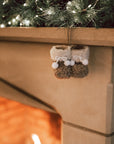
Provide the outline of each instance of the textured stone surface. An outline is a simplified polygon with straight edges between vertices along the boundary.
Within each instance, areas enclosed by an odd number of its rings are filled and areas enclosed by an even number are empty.
[[[36,99],[32,96],[26,94],[26,95],[22,93],[19,91],[18,91],[4,83],[5,82],[0,81],[0,96],[2,96],[9,99],[19,102],[23,104],[27,105],[41,109],[43,109],[43,110],[56,113],[56,112],[53,107],[50,107],[50,105],[46,105],[46,103],[42,103],[39,99]]]
[[[89,132],[85,130],[85,131],[83,130],[71,127],[64,124],[63,125],[63,143],[66,144],[114,144],[112,143],[111,142],[112,137],[106,137],[93,133]]]
[[[50,58],[49,52],[52,46],[51,44],[26,43],[12,42],[0,42],[0,77],[1,77],[10,82],[30,93],[53,106],[54,106],[58,113],[62,116],[63,120],[92,129],[98,131],[105,133],[112,133],[111,123],[112,103],[112,93],[108,94],[108,86],[111,82],[112,62],[112,48],[108,47],[90,47],[90,54],[89,73],[87,77],[80,79],[72,78],[68,80],[60,80],[55,77],[51,65],[52,62]],[[113,88],[113,84],[112,84],[111,91]]]
[[[94,28],[85,28],[79,27],[73,28],[68,30],[68,28],[64,28],[50,27],[46,28],[48,27],[29,28],[21,27],[22,28],[13,27],[7,28],[9,27],[2,29],[0,29],[0,39],[4,40],[27,41],[37,42],[54,43],[58,44],[56,43],[63,44],[61,43],[68,44],[68,31],[71,32],[71,38],[70,36],[71,42],[71,44],[75,44],[92,45],[109,46],[114,46],[114,29],[106,28],[102,28],[98,29]]]

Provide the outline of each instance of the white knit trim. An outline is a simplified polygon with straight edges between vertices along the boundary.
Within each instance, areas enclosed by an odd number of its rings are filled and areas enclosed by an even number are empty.
[[[83,48],[81,49],[72,49],[71,50],[72,46],[60,45],[55,45],[57,46],[53,46],[50,51],[50,55],[52,60],[56,62],[57,65],[59,61],[64,61],[64,63],[67,67],[69,65],[73,66],[75,63],[76,62],[80,62],[85,65],[88,65],[89,53],[89,47],[87,46],[83,46]],[[56,67],[55,65],[54,63],[54,67]]]
[[[70,51],[71,47],[72,46],[60,45],[55,45],[57,46],[53,46],[50,51],[50,55],[52,60],[55,61],[64,61],[71,58],[71,49]],[[60,50],[60,48],[61,48],[61,49]],[[62,50],[62,48],[63,48],[63,49]]]
[[[88,62],[89,56],[89,47],[88,46],[84,46],[83,49],[72,49],[72,53],[71,51],[72,55],[72,60],[74,60],[76,62],[82,62],[83,63],[86,59]]]

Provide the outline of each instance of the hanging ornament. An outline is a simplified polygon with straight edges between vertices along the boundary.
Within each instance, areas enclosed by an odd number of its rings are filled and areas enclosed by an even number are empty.
[[[50,54],[51,58],[54,62],[52,64],[52,68],[55,69],[55,75],[56,77],[61,79],[62,78],[70,78],[71,69],[69,68],[71,67],[70,64],[71,64],[70,59],[69,61],[71,55],[70,52],[70,46],[62,45],[56,45],[58,46],[53,46],[50,51]]]
[[[76,62],[75,63],[73,67],[72,68],[72,77],[81,78],[82,78],[88,75],[88,66],[89,52],[89,47],[88,46],[84,46],[76,45],[78,46],[74,46],[70,49],[73,49],[71,50],[72,60]]]
[[[71,78],[69,77],[81,78],[87,76],[88,72],[88,67],[89,51],[89,47],[87,46],[83,46],[79,45],[71,46],[60,45],[56,46],[53,46],[51,50],[50,49],[50,54],[51,58],[54,62],[52,63],[52,67],[55,71],[55,76],[58,78]]]

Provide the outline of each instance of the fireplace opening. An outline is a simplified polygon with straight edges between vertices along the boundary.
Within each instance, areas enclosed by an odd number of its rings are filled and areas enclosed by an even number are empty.
[[[2,97],[0,97],[0,140],[0,144],[61,144],[61,118],[59,114],[49,112],[39,109],[22,104],[19,103]]]

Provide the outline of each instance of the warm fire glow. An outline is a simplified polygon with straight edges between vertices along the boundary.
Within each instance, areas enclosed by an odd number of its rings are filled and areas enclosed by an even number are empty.
[[[34,143],[35,144],[41,144],[40,140],[37,134],[32,134],[32,139]]]
[[[17,102],[13,101],[0,97],[0,144],[61,144],[61,118],[58,114],[47,112],[43,110],[25,105],[21,104]]]

